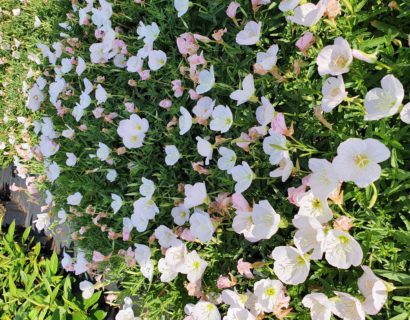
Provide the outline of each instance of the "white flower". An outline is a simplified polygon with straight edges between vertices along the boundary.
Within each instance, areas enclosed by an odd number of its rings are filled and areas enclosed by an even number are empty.
[[[111,204],[111,208],[113,209],[115,215],[118,211],[119,211],[122,206],[123,202],[121,197],[118,195],[112,193],[111,196],[112,200],[113,200]]]
[[[165,257],[165,261],[168,267],[169,266],[173,271],[177,272],[181,272],[184,268],[185,258],[188,252],[186,246],[186,245],[181,242],[179,244],[172,247],[166,250]]]
[[[72,257],[64,251],[63,252],[63,259],[61,260],[61,264],[64,270],[66,270],[68,272],[70,271],[74,271],[74,265]]]
[[[236,42],[240,45],[252,45],[256,44],[259,40],[261,31],[261,22],[257,23],[254,21],[250,21],[245,25],[244,30],[243,30],[238,33],[236,37]]]
[[[133,308],[125,308],[127,309],[120,310],[117,315],[116,314],[115,320],[137,320],[140,318],[136,318],[134,315],[134,313],[132,309]]]
[[[316,5],[312,3],[306,3],[302,5],[295,8],[293,16],[289,16],[288,19],[296,24],[309,27],[314,25],[320,20],[324,13],[326,9],[327,1],[321,0]]]
[[[126,70],[129,72],[137,72],[142,70],[143,62],[143,61],[142,57],[137,55],[138,56],[132,56],[127,60],[126,64],[127,68]]]
[[[185,258],[183,267],[182,267],[180,272],[187,275],[188,280],[193,283],[199,281],[202,277],[203,274],[205,270],[208,265],[208,263],[202,259],[200,257],[195,250],[186,255]]]
[[[88,270],[88,262],[85,257],[85,253],[83,251],[79,250],[76,257],[76,261],[74,265],[75,276],[76,275],[78,275],[84,273]]]
[[[404,91],[403,86],[399,80],[392,75],[387,75],[381,79],[381,88],[375,88],[368,91],[365,97],[364,105],[366,110],[365,120],[378,120],[387,117],[391,116],[397,113],[402,102],[404,97]]]
[[[323,85],[322,90],[322,97],[323,95],[321,107],[324,112],[330,112],[344,100],[348,93],[345,90],[345,86],[343,81],[343,77],[340,75],[337,77],[331,77],[327,79]]]
[[[145,197],[149,198],[153,198],[152,197],[155,191],[155,185],[153,181],[144,177],[142,177],[142,184],[139,189],[140,194]]]
[[[322,293],[312,293],[307,295],[303,298],[302,303],[305,307],[309,308],[310,310],[311,319],[320,320],[330,320],[332,313],[332,304],[328,297]]]
[[[256,63],[260,65],[265,71],[270,71],[276,65],[277,59],[277,54],[279,50],[279,49],[278,45],[274,44],[268,49],[266,53],[264,52],[258,52],[256,58]]]
[[[213,100],[209,97],[204,97],[200,98],[195,106],[192,110],[195,115],[202,120],[204,120],[208,119],[211,115],[215,104],[215,100]]]
[[[239,193],[243,192],[249,188],[252,182],[252,181],[255,177],[255,175],[249,166],[247,162],[243,161],[242,165],[238,165],[234,167],[230,170],[230,174],[231,174],[234,181],[236,182],[235,187],[235,192]]]
[[[56,154],[59,149],[59,145],[52,140],[47,137],[43,135],[42,135],[40,139],[39,147],[42,154],[45,158],[48,158],[55,154]]]
[[[390,151],[385,145],[377,140],[371,138],[363,140],[356,138],[350,138],[340,144],[337,150],[337,155],[333,161],[333,165],[341,180],[346,181],[351,181],[355,182],[357,186],[363,188],[369,185],[380,177],[381,173],[381,167],[377,164],[384,161],[390,157]]]
[[[300,249],[288,246],[278,246],[273,250],[271,254],[271,258],[275,260],[274,265],[274,271],[276,275],[283,283],[288,284],[296,285],[305,282],[309,274],[310,266],[309,255],[303,253]]]
[[[257,108],[256,113],[256,118],[258,122],[261,126],[265,126],[269,124],[273,119],[275,115],[275,109],[267,98],[263,96],[261,99],[262,101],[262,105]]]
[[[259,240],[264,239],[269,239],[278,231],[279,227],[280,219],[280,215],[275,211],[267,200],[263,200],[254,205],[252,213],[252,218],[254,225],[253,231],[253,235]]]
[[[129,149],[134,148],[139,148],[142,146],[145,134],[148,130],[149,126],[148,120],[141,118],[136,114],[132,114],[130,119],[120,121],[119,126],[117,130],[118,135],[123,139],[124,146]]]
[[[298,229],[294,235],[294,242],[296,247],[300,248],[303,253],[309,253],[312,260],[317,260],[322,259],[323,253],[325,249],[325,243],[326,237],[323,226],[321,224],[316,218],[309,216],[296,215],[292,221],[293,225]]]
[[[73,194],[68,196],[67,199],[67,204],[70,205],[76,206],[80,204],[82,199],[82,194],[79,192],[77,192]]]
[[[337,37],[334,42],[334,45],[329,45],[323,48],[320,52],[317,58],[318,71],[321,76],[328,74],[335,76],[343,74],[348,72],[353,59],[352,52],[348,42],[341,37]]]
[[[200,155],[206,158],[205,161],[205,165],[209,165],[209,162],[212,158],[213,152],[213,148],[210,142],[200,137],[196,137],[197,143],[197,150]]]
[[[82,295],[83,299],[87,299],[91,298],[93,294],[95,289],[94,290],[94,285],[90,282],[86,280],[80,282],[79,287],[82,292]]]
[[[35,20],[34,23],[34,27],[36,30],[39,26],[40,28],[41,22],[41,20],[37,17],[39,16],[35,16],[34,19]]]
[[[45,99],[44,95],[40,89],[39,88],[37,84],[34,84],[32,88],[30,90],[28,94],[29,96],[26,105],[30,110],[34,112],[40,109],[42,103]]]
[[[272,165],[276,165],[286,156],[288,156],[288,153],[286,145],[286,137],[282,135],[279,133],[274,132],[270,132],[270,135],[265,138],[264,137],[263,145],[263,149],[266,154],[269,155],[269,160]]]
[[[256,101],[257,99],[255,96],[255,94],[254,79],[252,74],[248,74],[244,79],[242,83],[242,90],[239,90],[241,89],[235,91],[230,94],[230,98],[237,101],[237,106],[238,106],[248,101]]]
[[[334,229],[329,231],[326,237],[325,257],[328,263],[333,266],[342,269],[347,269],[351,266],[359,266],[363,258],[363,252],[361,248],[359,243],[350,235],[346,232],[336,229]]]
[[[177,237],[173,231],[167,227],[163,225],[161,225],[156,228],[154,232],[155,236],[158,240],[159,243],[162,248],[168,248],[173,246],[178,245],[179,241]]]
[[[77,157],[72,153],[66,153],[67,158],[66,163],[66,165],[72,167],[76,165],[77,161]]]
[[[200,72],[198,76],[199,80],[199,84],[196,88],[196,93],[198,94],[202,94],[207,92],[212,89],[213,86],[215,82],[214,68],[215,67],[211,66],[209,71],[205,69]]]
[[[47,168],[47,177],[49,182],[54,182],[60,175],[60,168],[56,162],[54,160]]]
[[[61,73],[66,74],[64,73],[69,73],[73,66],[73,65],[70,58],[63,58],[61,61],[61,70],[60,68]]]
[[[312,172],[309,179],[308,184],[312,190],[313,194],[317,195],[321,199],[327,199],[331,193],[335,191],[340,183],[339,176],[336,171],[332,163],[324,159],[309,158],[309,168]]]
[[[189,1],[187,0],[174,0],[174,7],[178,12],[178,17],[180,17],[182,16],[188,11],[189,7]]]
[[[286,155],[279,161],[279,168],[276,169],[270,172],[269,176],[274,178],[277,177],[281,177],[282,182],[285,182],[290,176],[294,167],[292,162],[288,154],[284,154]]]
[[[36,227],[39,232],[43,230],[43,229],[47,229],[47,227],[51,225],[50,217],[48,213],[41,213],[37,214],[37,219],[32,222],[35,223]]]
[[[262,240],[255,236],[253,232],[255,226],[253,222],[253,217],[252,212],[244,211],[236,211],[236,215],[233,220],[232,224],[232,228],[236,233],[244,235],[245,239],[251,242],[256,242],[260,240]]]
[[[333,305],[332,312],[337,316],[344,320],[365,320],[365,312],[359,300],[349,294],[343,292],[339,292],[335,291],[334,293],[338,296],[333,300]]]
[[[179,134],[182,135],[189,131],[192,125],[192,117],[187,109],[181,106],[180,109],[181,116],[179,118],[179,122],[178,120],[180,130]]]
[[[189,220],[190,224],[190,230],[193,236],[194,235],[199,241],[203,242],[207,242],[210,241],[212,237],[215,230],[215,229],[209,216],[209,214],[201,210],[196,210],[191,216]]]
[[[219,105],[213,110],[212,115],[212,119],[210,123],[210,129],[214,131],[221,131],[219,132],[224,133],[229,130],[233,123],[233,115],[229,107],[221,105]]]
[[[278,7],[280,11],[285,12],[290,11],[296,8],[300,1],[301,0],[283,0],[279,3],[279,7]]]
[[[137,34],[139,35],[138,39],[143,39],[143,40],[145,44],[150,44],[154,42],[157,38],[159,36],[160,30],[158,26],[155,22],[149,25],[144,25],[144,24],[141,20],[137,29]]]
[[[254,285],[254,293],[257,299],[257,304],[264,312],[269,313],[273,312],[278,299],[284,287],[283,284],[279,280],[263,279],[258,281]]]
[[[102,161],[106,161],[109,157],[110,153],[110,151],[109,147],[105,144],[100,142],[99,145],[99,149],[98,147],[97,152],[96,154],[98,158]]]
[[[222,301],[226,304],[233,308],[237,308],[241,309],[245,308],[245,305],[250,295],[246,294],[240,294],[237,292],[232,290],[226,289],[222,291],[221,296]]]
[[[400,113],[400,117],[403,122],[407,124],[410,124],[410,102],[406,104],[405,104],[403,108]]]
[[[368,266],[363,265],[362,268],[364,272],[362,276],[358,280],[358,286],[361,293],[365,298],[365,300],[362,304],[364,310],[367,314],[372,315],[376,315],[381,309],[386,302],[388,295],[388,291],[386,285],[382,279],[378,278]]]
[[[165,259],[163,258],[161,258],[158,262],[158,269],[161,274],[161,276],[160,278],[161,282],[169,282],[173,280],[177,277],[178,273],[171,267],[167,264]]]
[[[140,265],[144,265],[145,264],[150,260],[151,254],[150,248],[148,246],[141,244],[135,244],[135,248],[134,255],[136,260]]]
[[[314,217],[321,223],[325,223],[329,221],[333,218],[333,213],[329,207],[326,199],[322,199],[314,195],[314,193],[310,190],[302,195],[298,200],[299,204],[299,208],[298,215]]]
[[[154,269],[153,260],[150,260],[144,263],[145,264],[140,264],[140,270],[144,277],[150,281],[151,282],[153,277]]]
[[[114,169],[109,169],[107,170],[106,179],[110,182],[114,182],[116,179],[118,175],[116,170]]]
[[[217,150],[221,156],[218,160],[217,165],[220,170],[223,170],[228,172],[229,173],[230,171],[235,165],[237,157],[234,151],[225,147],[221,147]]]
[[[205,183],[200,183],[198,182],[193,185],[187,184],[185,186],[185,195],[184,204],[185,208],[189,209],[200,205],[208,201],[208,197],[206,189]]]
[[[107,100],[108,96],[108,95],[104,88],[99,84],[98,84],[95,92],[95,96],[97,100],[97,104],[101,104],[105,102]]]
[[[166,152],[165,162],[168,166],[172,166],[176,164],[181,157],[181,156],[176,146],[174,145],[167,145],[169,146],[165,146],[165,154]]]
[[[220,320],[221,316],[219,312],[217,306],[212,303],[204,301],[199,301],[192,309],[191,318],[194,320]]]
[[[150,70],[155,71],[159,70],[161,68],[166,64],[167,58],[166,54],[163,51],[159,50],[151,50],[148,56],[148,65],[150,69]]]
[[[77,59],[77,63],[76,72],[78,76],[82,76],[81,75],[86,69],[86,64],[83,58],[82,57],[78,57]]]
[[[63,224],[65,223],[67,218],[67,214],[65,210],[64,209],[60,209],[57,214],[57,216],[59,220],[59,224]]]
[[[152,199],[146,197],[142,197],[135,201],[133,205],[134,209],[133,213],[131,216],[131,220],[133,224],[136,228],[138,232],[143,232],[146,230],[149,220],[153,219],[159,211],[158,207]]]
[[[190,213],[188,209],[183,205],[185,204],[180,204],[179,206],[175,207],[171,210],[171,214],[174,220],[174,223],[180,226],[184,225],[189,219]]]
[[[256,319],[255,316],[250,313],[247,309],[243,308],[234,308],[232,307],[228,309],[226,317],[223,318],[223,320],[254,320]]]

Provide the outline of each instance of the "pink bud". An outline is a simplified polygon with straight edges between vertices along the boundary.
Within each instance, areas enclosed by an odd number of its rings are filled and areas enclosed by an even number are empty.
[[[189,93],[191,100],[197,100],[202,96],[198,94],[197,94],[195,90],[191,89],[190,88]]]
[[[250,279],[254,278],[254,277],[251,271],[252,267],[252,264],[248,262],[243,261],[242,257],[241,259],[238,260],[237,265],[237,269],[240,274],[245,276],[246,278]]]
[[[372,64],[376,63],[377,59],[377,58],[376,54],[368,54],[359,50],[353,49],[352,50],[352,54],[354,58],[368,63]]]
[[[353,224],[353,223],[352,219],[346,216],[340,216],[334,221],[333,226],[336,229],[347,232],[352,228]]]
[[[93,259],[92,257],[93,262],[101,262],[105,260],[106,260],[106,258],[103,254],[98,251],[94,251],[93,254]]]
[[[104,111],[104,108],[100,107],[96,107],[98,108],[95,108],[92,112],[95,118],[97,119],[101,117]]]
[[[311,32],[307,31],[309,32],[305,32],[302,37],[297,40],[296,45],[296,46],[301,52],[306,53],[306,51],[315,43],[315,39],[314,35]]]
[[[299,198],[306,190],[306,185],[303,185],[303,184],[297,188],[292,187],[287,189],[288,193],[288,201],[292,204],[298,206],[299,206]]]
[[[169,109],[172,105],[172,101],[168,99],[164,99],[160,101],[159,106],[165,109]]]
[[[240,6],[240,4],[236,2],[231,2],[228,7],[226,11],[227,16],[232,19],[234,19],[236,18],[236,14],[237,10]]]
[[[223,289],[232,287],[231,286],[231,282],[228,276],[223,276],[221,274],[217,280],[217,285],[218,289]]]

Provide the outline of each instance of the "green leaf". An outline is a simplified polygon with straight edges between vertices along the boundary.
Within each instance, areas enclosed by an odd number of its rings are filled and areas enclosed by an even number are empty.
[[[22,240],[21,241],[23,245],[27,240],[30,233],[31,229],[30,227],[27,227],[22,236]]]
[[[396,296],[395,296],[391,298],[393,299],[393,300],[401,302],[410,303],[410,297]]]
[[[84,300],[84,307],[86,311],[88,309],[98,301],[101,295],[101,291],[99,291],[95,293],[88,299]]]
[[[402,273],[400,273],[392,272],[384,270],[374,270],[374,272],[382,277],[386,278],[390,280],[398,282],[404,285],[410,285],[410,275]]]
[[[5,237],[8,242],[11,243],[13,242],[15,229],[15,220],[13,220],[13,221],[9,226],[7,234]]]
[[[93,315],[97,320],[101,320],[106,319],[107,312],[106,312],[102,310],[98,310],[94,312]]]
[[[409,313],[405,312],[406,313],[403,313],[393,317],[393,318],[388,319],[391,320],[408,320]]]
[[[58,267],[58,258],[56,253],[54,251],[49,262],[49,264],[50,270],[53,275],[57,273]]]
[[[81,311],[75,311],[72,316],[72,320],[87,320],[87,316]]]

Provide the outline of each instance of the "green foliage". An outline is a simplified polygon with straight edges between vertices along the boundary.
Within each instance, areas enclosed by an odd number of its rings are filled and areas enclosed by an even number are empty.
[[[98,301],[102,292],[97,292],[89,299],[83,301],[81,295],[75,295],[72,290],[72,285],[77,281],[70,275],[65,275],[59,267],[58,257],[54,251],[50,258],[45,258],[41,252],[41,243],[35,241],[30,235],[30,228],[26,229],[20,238],[15,235],[15,224],[13,220],[6,234],[0,233],[0,320],[48,319],[52,320],[75,319],[87,319],[100,320],[105,318],[106,312],[98,309]]]

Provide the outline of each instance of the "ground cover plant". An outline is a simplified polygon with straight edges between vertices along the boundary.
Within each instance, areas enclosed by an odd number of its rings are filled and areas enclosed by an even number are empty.
[[[68,271],[89,276],[82,286],[86,298],[97,288],[109,287],[106,297],[112,304],[124,305],[116,319],[138,316],[145,319],[267,319],[282,318],[305,319],[409,319],[409,214],[409,112],[408,96],[410,79],[409,26],[410,5],[405,2],[361,1],[322,1],[314,4],[296,1],[195,1],[101,1],[74,2],[61,26],[61,38],[51,46],[39,42],[44,71],[26,87],[26,108],[33,112],[25,126],[38,135],[38,144],[31,144],[13,160],[20,173],[29,172],[32,166],[39,168],[34,159],[42,161],[45,171],[40,184],[29,182],[29,189],[41,189],[50,212],[38,216],[36,227],[61,234],[68,227],[67,235],[75,245],[63,253],[62,266]],[[5,141],[6,148],[21,150],[19,143]]]

